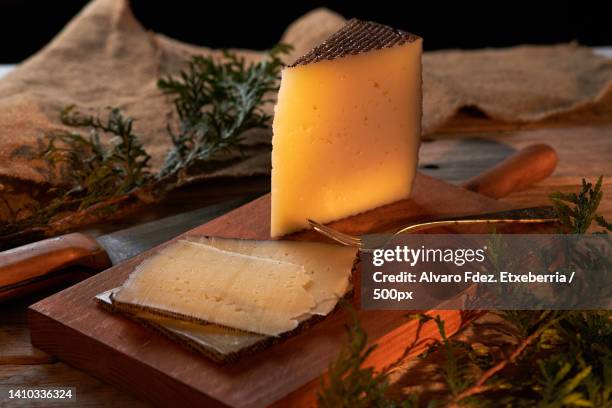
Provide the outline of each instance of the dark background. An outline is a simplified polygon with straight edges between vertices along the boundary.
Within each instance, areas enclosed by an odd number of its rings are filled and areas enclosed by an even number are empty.
[[[348,17],[355,17],[377,21],[424,36],[426,49],[498,47],[526,43],[546,44],[575,40],[587,45],[612,45],[612,25],[606,1],[579,2],[501,1],[390,1],[265,1],[222,1],[172,0],[168,1],[132,0],[132,7],[137,17],[147,28],[187,42],[215,47],[236,47],[258,49],[268,48],[275,44],[288,24],[307,11],[320,6],[326,6]],[[19,62],[43,47],[85,4],[85,0],[0,0],[0,63]]]

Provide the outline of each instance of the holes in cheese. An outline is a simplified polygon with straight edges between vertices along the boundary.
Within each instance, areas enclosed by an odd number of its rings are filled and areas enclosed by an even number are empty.
[[[350,286],[349,279],[355,255],[355,249],[334,245],[303,242],[257,241],[199,237],[188,237],[171,244],[135,268],[127,280],[114,296],[113,301],[121,305],[128,305],[137,310],[148,310],[186,320],[213,323],[249,332],[273,336],[295,329],[299,323],[315,315],[325,315],[331,311]]]
[[[315,305],[313,297],[305,288],[311,283],[311,279],[302,266],[223,251],[212,247],[180,240],[171,244],[138,266],[115,295],[113,301],[154,310],[183,318],[208,322],[256,333],[274,336],[297,327],[299,317],[309,312]]]
[[[322,44],[283,70],[273,124],[271,236],[275,237],[306,228],[308,217],[321,222],[328,222],[409,197],[416,171],[420,136],[421,106],[421,63],[422,41],[419,37],[375,23],[352,20],[348,24]]]
[[[260,258],[270,259],[302,266],[311,279],[311,283],[306,290],[312,295],[316,305],[309,313],[320,315],[327,315],[336,305],[339,299],[346,295],[350,288],[350,276],[356,253],[354,248],[332,244],[295,241],[263,241],[232,239],[213,237],[198,237],[193,236],[185,238],[190,241],[212,246],[221,250],[243,254]]]

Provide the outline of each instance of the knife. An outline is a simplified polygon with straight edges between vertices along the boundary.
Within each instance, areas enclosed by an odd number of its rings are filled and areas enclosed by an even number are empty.
[[[0,302],[20,296],[76,282],[91,276],[91,273],[99,272],[133,257],[138,254],[175,237],[182,233],[224,214],[255,198],[253,195],[216,204],[192,211],[172,216],[94,238],[84,233],[72,233],[40,241],[5,251],[0,253]]]
[[[166,218],[96,238],[80,233],[74,233],[44,240],[0,253],[0,301],[45,289],[78,282],[90,276],[84,269],[100,271],[119,263],[227,212],[256,197],[252,196],[224,203],[214,205],[190,212]],[[557,165],[557,154],[549,145],[537,144],[522,149],[487,171],[465,182],[462,186],[467,189],[492,198],[501,198],[513,192],[521,190],[549,176]]]

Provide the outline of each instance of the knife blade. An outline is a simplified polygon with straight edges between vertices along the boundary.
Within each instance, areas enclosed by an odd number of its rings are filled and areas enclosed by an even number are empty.
[[[255,198],[256,197],[246,197],[213,205],[146,223],[95,238],[97,242],[103,246],[113,265],[120,263],[145,251],[204,223],[220,216]]]
[[[98,272],[120,263],[204,223],[220,216],[257,197],[250,195],[236,199],[211,205],[206,207],[142,224],[95,238],[83,233],[73,233],[43,240],[9,250],[0,253],[0,302],[68,282],[75,282],[92,275],[81,272],[75,273],[75,266],[84,267],[91,271]]]

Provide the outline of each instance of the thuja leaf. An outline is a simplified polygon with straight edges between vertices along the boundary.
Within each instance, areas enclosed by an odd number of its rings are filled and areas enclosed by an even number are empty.
[[[347,340],[336,359],[330,364],[327,379],[323,381],[317,396],[318,406],[328,408],[347,408],[374,407],[389,408],[402,406],[409,407],[417,402],[412,399],[408,399],[401,405],[385,396],[385,392],[388,388],[387,375],[383,373],[378,373],[371,367],[362,367],[363,363],[377,346],[367,346],[367,335],[361,326],[353,308],[347,305],[346,309],[350,312],[352,323],[346,328]]]
[[[158,80],[158,86],[163,92],[173,97],[175,106],[179,118],[178,131],[168,125],[168,130],[173,146],[166,156],[165,162],[159,174],[160,179],[175,176],[179,177],[179,182],[185,178],[188,170],[199,163],[204,162],[221,152],[237,146],[248,129],[268,128],[271,117],[262,110],[263,105],[272,102],[268,94],[278,89],[281,70],[283,63],[280,57],[291,48],[286,45],[280,45],[268,52],[268,58],[256,63],[246,63],[245,59],[224,51],[222,60],[218,62],[211,56],[204,57],[200,56],[193,57],[186,70],[182,71],[178,77],[170,77]]]
[[[464,342],[448,339],[443,322],[438,316],[436,322],[441,339],[437,346],[430,348],[427,353],[441,353],[444,357],[438,367],[450,391],[447,405],[444,401],[423,401],[430,406],[481,406],[496,407],[500,406],[579,407],[612,407],[612,311],[553,311],[549,310],[533,311],[498,311],[499,316],[509,323],[513,330],[499,329],[506,336],[513,337],[516,343],[513,350],[494,359],[490,354],[484,364],[470,357],[475,348]],[[603,196],[601,177],[593,184],[583,180],[580,193],[554,193],[551,198],[561,224],[560,233],[585,234],[594,223],[602,228],[603,232],[610,231],[610,224],[597,211]],[[386,372],[378,373],[361,368],[363,360],[358,357],[368,353],[370,349],[356,347],[351,336],[332,367],[348,367],[364,375],[367,383],[384,377]],[[353,396],[358,395],[364,400],[363,394],[368,387],[352,388],[348,376],[338,375],[342,370],[335,371],[333,386],[329,384],[323,389],[335,397],[331,401],[351,401]],[[374,397],[384,400],[385,387],[374,387]],[[359,330],[359,322],[354,320],[348,330]],[[480,374],[476,377],[470,371],[475,365]],[[406,398],[410,401],[416,401],[419,397],[412,394]],[[581,264],[592,265],[588,259],[581,259]],[[609,257],[597,255],[599,259],[609,261]],[[422,378],[424,384],[429,378]],[[592,269],[599,270],[601,265]]]
[[[134,118],[125,117],[118,108],[111,108],[106,116],[82,115],[72,106],[65,109],[61,115],[62,122],[71,127],[90,130],[88,135],[75,132],[57,132],[49,135],[41,156],[63,176],[63,187],[50,190],[56,197],[42,205],[29,216],[0,223],[0,234],[13,242],[13,235],[36,229],[50,235],[62,230],[51,221],[63,214],[83,215],[90,210],[100,213],[105,209],[120,210],[117,198],[134,198],[141,203],[161,199],[166,192],[181,185],[190,170],[201,165],[221,152],[236,147],[246,130],[269,127],[270,117],[261,108],[271,102],[269,94],[277,89],[283,64],[281,56],[289,51],[290,46],[280,45],[268,52],[268,57],[257,63],[250,63],[230,52],[225,52],[220,60],[207,57],[196,56],[191,59],[186,70],[176,78],[159,79],[159,88],[174,99],[174,106],[179,118],[178,130],[167,127],[172,144],[159,174],[151,174],[149,167],[150,158],[133,129]]]
[[[540,396],[538,406],[544,408],[560,408],[568,406],[583,407],[591,407],[593,406],[585,397],[582,393],[576,391],[577,387],[588,377],[591,371],[591,367],[584,368],[574,375],[571,375],[572,368],[572,364],[568,362],[558,362],[560,361],[547,362],[540,360],[538,364],[541,375],[538,377],[539,387],[534,387]]]
[[[41,154],[50,164],[58,168],[63,177],[65,186],[57,198],[40,211],[54,213],[61,207],[65,210],[79,210],[106,199],[122,195],[149,183],[151,176],[149,169],[150,157],[143,147],[137,134],[133,133],[133,119],[124,117],[117,108],[109,109],[105,119],[98,116],[83,115],[75,111],[74,107],[70,106],[63,111],[61,117],[64,124],[75,127],[86,127],[91,130],[88,136],[70,132],[60,132],[49,135],[48,144]]]
[[[441,367],[441,370],[445,381],[452,395],[456,395],[463,390],[473,381],[469,364],[469,349],[466,344],[452,341],[447,337],[444,322],[438,314],[434,320],[437,326],[441,339],[441,343],[445,352],[445,360]]]
[[[585,234],[594,221],[601,227],[608,231],[612,231],[611,225],[600,215],[596,213],[603,196],[602,185],[604,176],[600,176],[594,185],[584,179],[582,181],[582,189],[578,194],[574,193],[563,193],[559,192],[553,193],[550,197],[560,222],[562,231],[577,234]]]

